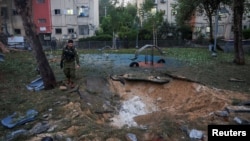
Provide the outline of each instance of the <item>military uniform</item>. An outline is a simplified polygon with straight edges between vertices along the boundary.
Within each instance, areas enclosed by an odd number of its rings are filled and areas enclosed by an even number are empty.
[[[66,76],[70,82],[73,79],[75,79],[75,76],[76,64],[80,66],[79,63],[79,56],[77,50],[73,47],[69,47],[67,46],[63,48],[63,50],[61,58],[61,67],[63,67],[63,71]]]

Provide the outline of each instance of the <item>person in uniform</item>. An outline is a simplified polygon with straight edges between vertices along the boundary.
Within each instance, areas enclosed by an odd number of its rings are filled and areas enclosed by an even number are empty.
[[[78,53],[76,49],[73,45],[73,40],[68,40],[66,47],[64,47],[62,53],[61,57],[61,61],[60,65],[62,69],[63,67],[63,71],[67,79],[67,85],[69,85],[72,89],[74,86],[74,80],[76,76],[75,75],[76,68],[79,68],[80,66],[79,61],[79,57]]]

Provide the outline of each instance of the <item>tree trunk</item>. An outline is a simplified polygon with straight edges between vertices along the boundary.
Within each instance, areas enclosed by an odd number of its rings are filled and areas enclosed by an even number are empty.
[[[0,51],[2,51],[4,53],[9,53],[10,52],[0,40]]]
[[[45,90],[47,90],[55,88],[56,84],[56,80],[53,72],[49,64],[45,54],[43,50],[42,45],[36,32],[36,30],[35,26],[33,22],[32,15],[32,0],[15,0],[15,5],[18,11],[21,16],[23,21],[23,25],[25,30],[26,35],[31,44],[33,52],[37,61],[39,70],[44,84]]]
[[[2,30],[2,24],[3,18],[2,17],[4,16],[0,16],[0,25],[1,29],[0,27],[0,33],[4,32]],[[0,0],[0,5],[2,5],[2,1]]]
[[[210,15],[208,16],[209,22],[210,32],[209,36],[209,40],[213,40],[213,30],[212,19],[212,15]]]
[[[244,0],[234,0],[233,3],[233,11],[234,20],[233,18],[234,24],[234,48],[235,52],[234,63],[241,65],[245,65],[244,52],[242,45],[242,17],[244,9]]]

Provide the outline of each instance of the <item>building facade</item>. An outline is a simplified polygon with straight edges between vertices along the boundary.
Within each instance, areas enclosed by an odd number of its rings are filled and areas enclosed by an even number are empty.
[[[56,37],[55,38],[60,40],[71,39],[77,39],[92,36],[94,35],[99,26],[99,1],[97,0],[51,0],[51,7],[52,29],[52,37]]]
[[[17,35],[24,36],[25,34],[23,26],[23,24],[22,20],[20,16],[15,8],[14,1],[12,0],[2,0],[0,1],[1,15],[1,31],[6,34],[9,35]]]
[[[190,22],[189,21],[191,28],[192,26],[192,39],[196,39],[200,37],[206,38],[210,38],[209,37],[210,32],[215,35],[216,37],[225,39],[226,40],[233,39],[233,11],[229,6],[221,5],[218,15],[218,19],[217,21],[214,14],[212,23],[213,27],[213,31],[211,31],[210,30],[208,21],[204,10],[202,11],[197,11],[194,13],[192,18]],[[172,5],[177,3],[177,0],[153,0],[156,5],[158,11],[162,11],[166,14],[164,14],[164,19],[169,22],[169,23],[174,25],[176,24],[175,19],[175,15],[179,14],[175,11],[175,10]],[[242,29],[246,29],[250,28],[250,14],[246,13],[243,14]],[[135,0],[136,3],[138,8],[141,8],[142,5],[145,0]],[[247,0],[244,2],[249,3],[249,0]],[[215,34],[215,30],[217,29],[216,35]]]
[[[164,13],[163,18],[164,20],[169,22],[169,23],[173,24],[177,23],[175,22],[175,18],[176,12],[171,5],[176,3],[176,0],[153,0],[155,5],[156,10],[158,11],[162,11]],[[135,0],[136,5],[137,3],[137,8],[140,9],[141,9],[142,6],[145,1],[146,0]]]
[[[46,42],[52,38],[55,38],[59,40],[70,39],[77,39],[92,36],[94,35],[99,26],[99,0],[32,0],[33,12],[33,20],[37,28],[37,33],[42,41]],[[1,27],[2,31],[8,35],[21,36],[25,37],[25,33],[21,17],[18,13],[15,7],[14,0],[0,0],[1,8]]]
[[[50,10],[51,12],[50,4],[50,0],[33,0],[32,3],[33,17],[33,21],[36,26],[36,33],[38,34],[41,41],[43,45],[50,45],[52,30],[52,26],[51,15]]]
[[[99,26],[99,0],[32,0],[33,4],[33,11],[34,22],[37,28],[37,32],[40,38],[45,41],[49,40],[53,37],[59,40],[76,39],[92,36],[94,35],[96,30],[98,30]],[[201,36],[205,38],[209,37],[210,32],[216,32],[214,31],[217,27],[217,37],[228,39],[233,39],[233,13],[231,8],[222,5],[219,13],[218,24],[216,25],[216,20],[214,15],[213,20],[213,31],[210,31],[206,15],[204,11],[197,11],[193,16],[192,21],[190,21],[193,30],[192,39],[196,39]],[[9,35],[25,36],[25,32],[23,26],[22,20],[16,9],[14,4],[14,0],[0,0],[1,18],[1,31]],[[177,0],[154,0],[154,2],[158,11],[162,11],[165,13],[164,16],[165,21],[167,21],[171,24],[175,25],[175,17],[178,13],[173,9],[172,4],[177,3]],[[248,13],[244,13],[243,18],[243,29],[250,28],[250,17]],[[133,0],[129,1],[137,4],[139,10],[145,0]],[[247,3],[250,0],[246,0]]]

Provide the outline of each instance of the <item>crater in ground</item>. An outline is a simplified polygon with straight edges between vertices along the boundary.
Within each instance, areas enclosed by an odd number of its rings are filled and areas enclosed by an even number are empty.
[[[203,125],[203,129],[206,130],[206,125],[213,123],[214,124],[228,124],[233,123],[233,119],[236,116],[232,114],[228,117],[224,118],[226,117],[216,115],[217,112],[223,111],[228,107],[232,105],[235,101],[245,101],[250,98],[244,94],[226,90],[219,89],[201,84],[197,82],[191,82],[190,80],[180,79],[173,79],[168,83],[160,84],[156,83],[139,81],[126,81],[124,85],[118,81],[109,81],[110,85],[110,89],[121,97],[122,101],[122,105],[119,114],[112,118],[113,122],[112,124],[117,127],[128,126],[137,126],[146,127],[156,126],[165,119],[171,117],[173,121],[177,122],[184,125],[191,122],[196,124],[196,128]],[[249,116],[249,113],[243,116]]]

